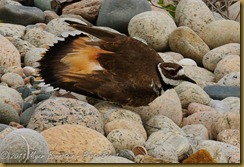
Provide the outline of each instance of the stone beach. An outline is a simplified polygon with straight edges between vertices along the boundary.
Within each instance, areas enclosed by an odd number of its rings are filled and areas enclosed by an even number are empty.
[[[203,0],[182,0],[175,4],[176,8],[174,18],[170,15],[168,11],[154,6],[159,1],[135,0],[87,0],[71,1],[62,6],[64,1],[53,0],[62,4],[52,6],[49,0],[0,0],[0,163],[201,163],[240,163],[241,108],[240,93],[241,62],[240,45],[240,18],[236,20],[234,16],[239,7],[237,2],[230,7],[232,20],[223,18],[217,19],[215,15]],[[184,82],[173,88],[166,91],[146,106],[133,107],[129,106],[121,106],[105,101],[97,100],[78,94],[55,88],[45,83],[38,74],[39,61],[48,48],[75,29],[70,27],[63,21],[72,20],[123,34],[141,40],[158,52],[164,61],[178,63],[183,67],[186,75],[193,79],[197,83]],[[175,2],[169,0],[165,2]]]

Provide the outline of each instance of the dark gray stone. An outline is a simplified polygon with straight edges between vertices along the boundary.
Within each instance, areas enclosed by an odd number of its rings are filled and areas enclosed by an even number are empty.
[[[103,26],[112,28],[122,33],[127,34],[128,34],[128,29],[127,29],[129,21],[131,20],[131,18],[140,13],[147,11],[151,11],[151,7],[147,0],[104,0],[104,1],[99,12],[98,18],[97,21],[97,26]]]
[[[23,86],[18,88],[17,87],[17,91],[21,93],[22,98],[24,99],[29,96],[33,94],[32,93],[31,89],[25,86]]]
[[[44,15],[43,11],[35,7],[30,7],[26,6],[16,5],[7,4],[0,8],[0,20],[1,20],[5,23],[10,23],[15,24],[26,25],[33,24],[41,22],[44,22]]]
[[[213,85],[211,86],[206,86],[204,89],[205,92],[213,99],[221,100],[228,97],[240,97],[240,87],[234,86],[225,86]]]
[[[0,102],[0,123],[4,124],[8,124],[7,125],[11,122],[14,122],[19,123],[19,116],[17,111],[11,106],[3,102]]]
[[[20,116],[20,124],[26,127],[28,124],[30,120],[30,119],[34,112],[36,108],[36,105],[33,106],[25,110]]]

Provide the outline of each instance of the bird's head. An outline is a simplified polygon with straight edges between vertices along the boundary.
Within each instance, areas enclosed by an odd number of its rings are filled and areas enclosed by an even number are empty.
[[[162,62],[163,63],[159,63],[157,67],[162,79],[162,80],[164,83],[173,87],[178,85],[184,81],[187,81],[192,83],[196,83],[196,82],[187,76],[185,74],[183,67],[178,64],[174,63],[170,63]]]

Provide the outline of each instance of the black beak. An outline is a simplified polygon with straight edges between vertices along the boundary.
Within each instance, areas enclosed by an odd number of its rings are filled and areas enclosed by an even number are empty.
[[[190,82],[196,84],[196,82],[192,79],[185,75],[183,77],[182,75],[182,80]]]

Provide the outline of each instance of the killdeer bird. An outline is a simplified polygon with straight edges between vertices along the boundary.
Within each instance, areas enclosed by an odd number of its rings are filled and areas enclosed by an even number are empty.
[[[140,41],[124,35],[115,33],[97,28],[84,25],[70,21],[66,21],[69,25],[78,30],[84,32],[78,35],[71,36],[67,36],[64,41],[60,41],[53,46],[48,50],[40,61],[40,74],[44,81],[56,87],[88,96],[113,102],[121,105],[134,106],[145,106],[159,96],[166,90],[178,85],[179,84],[184,81],[195,82],[184,74],[183,67],[175,63],[167,63],[163,61],[154,49]],[[99,39],[100,40],[93,40],[84,34],[89,34]]]

